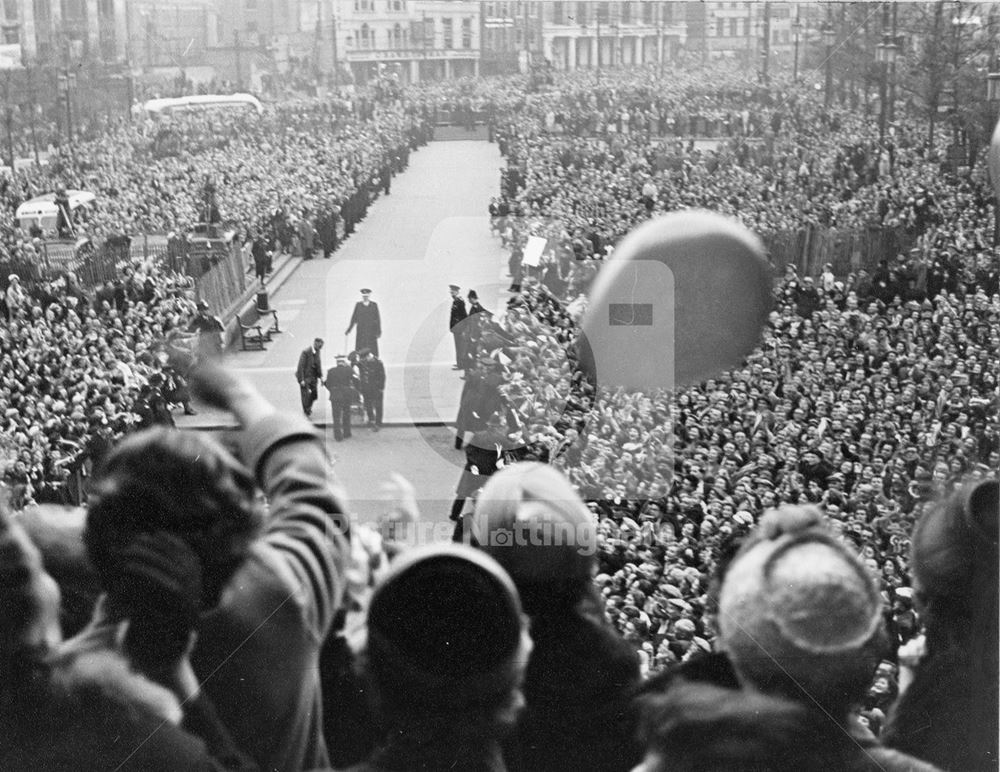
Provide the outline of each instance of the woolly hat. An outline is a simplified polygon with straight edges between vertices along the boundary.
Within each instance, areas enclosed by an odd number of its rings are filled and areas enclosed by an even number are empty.
[[[492,476],[479,494],[472,522],[471,533],[475,543],[497,560],[509,573],[523,594],[526,587],[558,584],[561,580],[590,582],[596,570],[596,524],[591,513],[565,477],[551,466],[536,462],[523,462],[506,467]]]
[[[835,711],[844,711],[866,686],[877,660],[875,651],[881,620],[882,605],[876,584],[862,563],[821,524],[819,511],[812,507],[787,507],[769,512],[736,557],[724,579],[719,598],[720,647],[728,653],[742,679],[765,691],[782,693],[792,699],[818,704]]]
[[[367,667],[378,686],[387,711],[411,714],[462,711],[470,706],[502,702],[512,689],[519,685],[530,648],[516,587],[498,563],[483,552],[463,545],[444,543],[407,550],[396,559],[387,577],[376,590],[367,613]]]

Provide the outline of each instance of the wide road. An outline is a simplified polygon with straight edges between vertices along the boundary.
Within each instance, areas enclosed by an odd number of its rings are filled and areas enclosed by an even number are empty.
[[[335,355],[354,348],[354,332],[346,342],[344,332],[362,287],[371,288],[381,313],[383,333],[378,345],[387,373],[384,418],[386,425],[379,434],[358,426],[351,441],[334,442],[329,426],[330,408],[323,387],[311,417],[326,430],[337,472],[357,512],[364,520],[377,516],[384,505],[379,499],[381,485],[392,471],[400,471],[414,484],[429,521],[443,521],[465,456],[452,448],[453,434],[445,425],[455,419],[462,383],[453,368],[454,348],[448,328],[449,282],[461,285],[463,296],[474,287],[486,309],[495,311],[506,298],[503,272],[506,262],[498,241],[490,235],[487,205],[499,186],[500,155],[495,145],[480,141],[434,142],[411,155],[409,169],[392,180],[391,195],[379,197],[355,232],[332,258],[305,261],[271,299],[284,331],[261,352],[228,352],[228,365],[248,375],[266,397],[284,411],[302,412],[294,372],[300,352],[316,337],[324,338],[323,368],[333,367]],[[212,416],[203,413],[198,422],[213,423]]]

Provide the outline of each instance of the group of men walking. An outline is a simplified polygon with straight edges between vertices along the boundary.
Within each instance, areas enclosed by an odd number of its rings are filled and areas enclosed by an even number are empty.
[[[371,298],[371,290],[365,287],[361,290],[362,298],[355,306],[345,337],[356,328],[356,347],[350,354],[337,354],[335,365],[324,374],[320,353],[325,342],[317,337],[311,346],[300,354],[296,375],[299,386],[302,406],[306,416],[310,416],[313,405],[318,397],[318,386],[321,381],[329,393],[335,441],[340,441],[352,437],[351,410],[360,395],[369,428],[379,432],[383,417],[383,400],[386,378],[384,365],[378,357],[378,340],[381,335],[381,324],[378,306]]]

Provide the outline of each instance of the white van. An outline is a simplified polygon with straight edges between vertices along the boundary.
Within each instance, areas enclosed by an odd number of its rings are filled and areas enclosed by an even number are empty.
[[[57,228],[57,207],[55,203],[56,193],[49,193],[34,198],[21,204],[17,209],[15,215],[22,230],[27,234],[31,232],[32,228],[37,225],[45,235],[54,234]],[[66,194],[68,199],[71,213],[83,207],[91,206],[96,200],[96,195],[88,191],[68,190]]]

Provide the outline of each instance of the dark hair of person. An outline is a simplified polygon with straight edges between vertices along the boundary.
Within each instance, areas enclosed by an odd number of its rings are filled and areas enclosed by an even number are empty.
[[[925,514],[918,523],[912,535],[911,563],[916,586],[930,652],[958,646],[968,650],[972,667],[995,685],[998,679],[998,480],[989,480],[964,485]]]
[[[241,562],[263,519],[254,502],[255,486],[250,472],[216,442],[198,433],[155,428],[127,437],[107,455],[96,475],[90,496],[84,539],[89,556],[105,587],[113,582],[122,553],[137,534],[163,532],[179,536],[195,554],[203,569],[202,601],[205,608],[216,606],[223,588]]]

